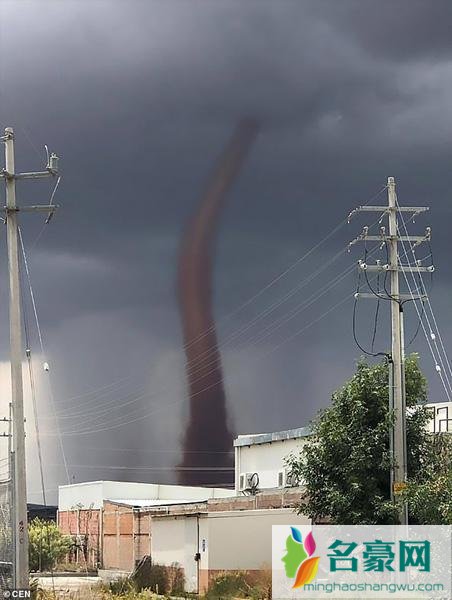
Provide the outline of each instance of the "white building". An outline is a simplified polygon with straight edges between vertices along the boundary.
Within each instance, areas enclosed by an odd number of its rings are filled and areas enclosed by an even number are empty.
[[[187,486],[111,481],[95,481],[59,486],[58,497],[58,512],[70,511],[76,509],[101,509],[106,501],[112,501],[118,503],[123,503],[135,506],[152,506],[205,501],[210,498],[225,498],[235,495],[232,490],[221,488],[193,487]]]
[[[432,418],[428,426],[429,431],[432,433],[437,433],[452,432],[452,402],[442,402],[440,403],[431,403],[426,405],[430,409]]]
[[[240,435],[234,440],[235,456],[235,490],[237,495],[255,487],[260,490],[297,486],[299,482],[293,480],[285,465],[285,459],[291,454],[298,455],[310,434],[309,428],[305,427],[280,432],[256,434]]]
[[[138,483],[100,481],[61,486],[59,490],[59,524],[63,531],[78,538],[83,537],[87,546],[86,554],[91,564],[99,564],[107,571],[106,576],[128,574],[143,555],[150,555],[154,563],[170,567],[177,563],[183,568],[187,592],[204,592],[212,578],[224,571],[244,570],[256,574],[271,567],[271,533],[273,524],[310,524],[309,518],[297,514],[294,510],[300,499],[301,491],[285,469],[285,458],[292,453],[298,454],[309,434],[309,429],[301,428],[274,433],[241,435],[234,442],[236,466],[235,490]]]
[[[209,582],[219,574],[229,571],[247,571],[250,575],[271,569],[271,549],[272,525],[306,525],[311,523],[308,518],[295,513],[293,508],[215,511],[210,510],[193,514],[153,516],[152,525],[151,554],[154,563],[170,566],[177,562],[184,570],[186,591],[202,593],[208,589]]]
[[[311,521],[306,516],[298,515],[294,510],[300,499],[302,491],[285,467],[285,459],[291,454],[298,455],[309,434],[308,427],[272,433],[241,435],[234,440],[235,456],[235,498],[208,500],[204,511],[197,506],[190,515],[185,511],[180,514],[164,514],[152,516],[151,555],[156,563],[171,566],[176,561],[183,567],[186,580],[186,591],[202,593],[207,590],[210,582],[218,574],[229,571],[245,570],[253,575],[271,568],[271,541],[272,525],[291,524],[308,525]]]

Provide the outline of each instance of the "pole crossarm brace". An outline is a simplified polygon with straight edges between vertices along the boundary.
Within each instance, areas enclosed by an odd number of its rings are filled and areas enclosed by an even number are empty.
[[[360,206],[352,210],[348,216],[349,221],[356,213],[361,212],[376,212],[380,213],[387,214],[394,211],[397,212],[408,212],[418,214],[428,211],[430,207],[422,206],[423,207],[397,206],[393,207],[383,206],[368,205],[364,206]]]
[[[431,238],[430,235],[418,236],[391,236],[383,235],[381,236],[372,235],[368,236],[363,236],[355,241],[370,241],[387,242],[395,240],[401,242],[408,242],[421,243],[425,241],[430,241]]]
[[[53,212],[59,208],[59,205],[51,204],[53,205],[33,205],[20,207],[16,207],[12,209],[5,206],[1,210],[6,213],[11,212],[31,212],[35,211],[42,212]]]
[[[429,266],[421,266],[415,265],[411,266],[405,265],[400,265],[396,266],[388,264],[380,264],[370,265],[360,260],[358,263],[358,267],[362,270],[366,270],[371,272],[378,271],[410,272],[427,272],[431,273],[434,272],[435,268],[433,265]]]
[[[57,171],[52,169],[48,169],[44,171],[36,172],[29,172],[14,174],[10,173],[3,168],[0,173],[1,178],[21,180],[30,179],[39,179],[49,177],[53,177],[57,175]]]
[[[386,229],[384,226],[380,228],[380,235],[368,235],[369,227],[365,226],[361,234],[351,241],[348,245],[349,252],[352,246],[361,241],[380,242],[382,248],[386,243],[399,242],[404,242],[413,243],[413,249],[423,243],[431,241],[431,227],[427,227],[423,236],[413,236],[407,235],[405,236],[396,234],[390,235],[386,235]]]
[[[417,300],[426,300],[428,296],[425,294],[399,294],[398,300],[402,301]],[[358,292],[353,296],[357,299],[370,299],[375,300],[376,296],[374,293],[368,293]]]

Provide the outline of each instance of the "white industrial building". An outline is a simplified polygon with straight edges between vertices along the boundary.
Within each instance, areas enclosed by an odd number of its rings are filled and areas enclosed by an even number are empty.
[[[131,571],[136,561],[145,555],[150,555],[153,562],[170,567],[178,563],[185,573],[186,591],[202,593],[206,590],[212,578],[224,571],[243,570],[256,574],[271,566],[271,529],[274,524],[293,524],[306,525],[311,522],[306,516],[298,515],[295,510],[302,496],[302,482],[296,481],[286,467],[286,458],[292,454],[298,455],[311,433],[307,427],[272,433],[241,435],[234,440],[235,460],[235,490],[180,486],[111,482],[92,482],[59,487],[59,523],[67,528],[87,531],[97,546],[98,563],[105,569],[122,574]],[[429,430],[433,432],[452,431],[452,406],[448,403],[428,405],[432,412]],[[93,519],[92,511],[98,516]]]
[[[222,498],[234,496],[233,490],[221,488],[196,487],[173,485],[110,481],[95,481],[59,486],[58,501],[59,512],[70,511],[76,509],[89,509],[94,510],[101,509],[106,501],[135,506],[153,506],[175,504],[182,504],[200,501],[205,501],[210,498]]]
[[[250,575],[271,569],[271,548],[272,524],[290,525],[296,523],[302,525],[311,524],[307,517],[297,515],[292,508],[213,511],[208,508],[206,511],[192,514],[154,516],[152,522],[151,557],[156,563],[171,566],[176,562],[184,568],[186,591],[202,593],[208,589],[209,582],[220,573],[231,571],[246,570]]]
[[[440,403],[432,403],[427,405],[431,412],[431,419],[428,428],[431,433],[439,433],[452,432],[452,402],[442,402]]]
[[[86,544],[85,559],[107,571],[123,574],[131,571],[138,560],[148,554],[154,562],[170,567],[176,562],[184,569],[187,591],[201,592],[206,590],[211,579],[221,572],[231,570],[245,570],[256,573],[271,566],[271,529],[273,524],[309,523],[308,519],[295,513],[294,508],[300,499],[301,491],[286,469],[285,458],[292,453],[298,454],[309,433],[306,427],[277,433],[241,435],[234,441],[235,455],[235,489],[211,488],[103,481],[89,482],[59,487],[59,523],[62,530],[78,539],[84,538]]]
[[[257,434],[240,435],[234,440],[235,456],[235,490],[237,495],[249,488],[266,489],[293,487],[300,483],[293,480],[291,474],[286,467],[285,460],[290,454],[298,455],[310,434],[309,428],[305,427],[278,432]]]

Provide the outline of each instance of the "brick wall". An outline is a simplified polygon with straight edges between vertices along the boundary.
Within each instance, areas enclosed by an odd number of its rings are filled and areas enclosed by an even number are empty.
[[[245,495],[228,498],[216,499],[212,499],[208,501],[208,512],[224,511],[247,510],[283,508],[293,508],[300,503],[302,496],[302,490],[295,488],[287,488],[287,489],[263,491],[255,495]]]
[[[101,558],[100,535],[100,527],[101,511],[98,509],[77,509],[75,510],[58,512],[58,522],[59,528],[62,533],[71,537],[74,543],[74,546],[67,558],[69,562],[75,562],[83,566],[96,567]]]

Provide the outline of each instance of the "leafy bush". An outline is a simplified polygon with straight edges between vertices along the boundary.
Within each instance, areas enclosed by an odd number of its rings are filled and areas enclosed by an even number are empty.
[[[135,591],[133,585],[131,581],[128,577],[120,577],[120,578],[113,580],[109,582],[107,588],[112,594],[116,595],[120,595],[125,594],[129,592]]]
[[[140,591],[143,589],[149,589],[159,594],[164,595],[168,593],[169,589],[169,581],[167,569],[165,566],[156,564],[151,564],[146,574],[142,576],[138,586],[141,588],[136,591]]]
[[[168,587],[171,595],[183,595],[185,590],[185,579],[184,572],[180,565],[175,562],[171,566],[167,568],[168,583]]]
[[[211,583],[205,597],[209,600],[227,599],[247,596],[250,589],[250,587],[247,582],[246,573],[241,571],[235,571],[237,572],[223,573],[216,577]]]
[[[234,598],[250,598],[254,600],[267,600],[271,598],[271,570],[265,569],[257,573],[250,573],[243,571],[225,572],[213,579],[205,596],[206,600],[228,600]]]
[[[56,523],[36,518],[29,523],[29,559],[31,571],[40,571],[53,569],[58,561],[65,557],[69,550],[72,544],[70,537],[63,535],[59,530]]]

